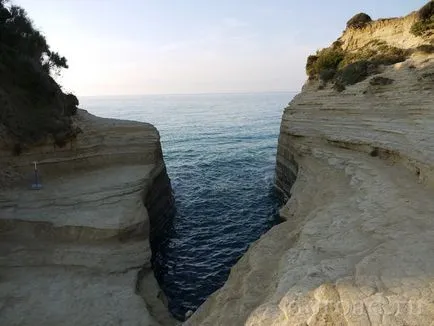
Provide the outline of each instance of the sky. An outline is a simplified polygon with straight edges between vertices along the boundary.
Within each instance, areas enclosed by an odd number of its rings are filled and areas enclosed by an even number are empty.
[[[305,68],[306,57],[318,49],[329,45],[340,36],[348,19],[358,12],[366,12],[374,18],[402,16],[424,5],[427,0],[367,0],[363,1],[343,0],[120,0],[11,0],[16,4],[25,8],[37,28],[43,32],[51,48],[67,58],[69,66],[58,80],[66,91],[71,91],[80,96],[163,94],[181,94],[247,92],[298,91],[306,79]]]

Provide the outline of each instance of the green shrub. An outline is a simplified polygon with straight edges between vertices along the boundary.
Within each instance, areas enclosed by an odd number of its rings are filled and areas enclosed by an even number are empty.
[[[350,52],[346,54],[344,58],[340,63],[338,68],[341,69],[349,65],[350,64],[361,61],[367,61],[371,59],[376,56],[378,52],[375,50],[369,48],[365,48],[365,49],[354,52]]]
[[[345,85],[343,85],[339,80],[337,81],[336,81],[333,87],[333,89],[340,93],[341,92],[342,92],[346,89]]]
[[[331,47],[336,50],[342,50],[342,41],[338,40],[337,40],[333,42]]]
[[[416,48],[416,51],[422,52],[427,54],[431,54],[434,53],[434,45],[428,44],[424,44],[426,45],[422,45]]]
[[[313,78],[320,75],[323,71],[329,76],[331,73],[331,71],[336,71],[340,62],[344,59],[344,52],[340,49],[326,48],[317,52],[316,56],[309,56],[306,66],[306,70],[310,78]]]
[[[364,13],[359,13],[352,17],[347,23],[347,28],[355,28],[359,29],[364,27],[371,22],[372,22],[372,20],[370,16]]]
[[[434,72],[425,72],[427,73],[423,73],[418,79],[420,81],[427,81],[431,83],[433,83],[434,81]]]
[[[331,80],[335,77],[337,71],[335,70],[337,69],[322,69],[324,70],[320,71],[319,76],[322,81],[327,82]]]
[[[352,85],[361,81],[367,77],[378,72],[379,65],[389,65],[404,61],[409,57],[411,51],[402,49],[389,45],[385,42],[380,40],[375,39],[356,51],[348,52],[343,51],[341,41],[334,42],[332,46],[321,50],[314,55],[308,57],[306,68],[310,80],[317,78],[326,83],[332,80],[340,82],[343,86]],[[342,87],[337,86],[338,89]]]
[[[409,54],[408,51],[391,46],[387,45],[385,42],[374,40],[367,44],[364,48],[360,50],[355,52],[351,52],[346,54],[344,60],[340,63],[339,68],[342,68],[352,63],[362,61],[369,61],[374,63],[377,65],[383,64],[385,65],[389,65],[404,61],[405,61]]]
[[[307,60],[306,67],[306,72],[309,77],[311,79],[315,77],[316,73],[315,68],[316,70],[315,64],[318,59],[318,56],[314,55],[310,55]]]
[[[396,52],[392,52],[381,54],[376,55],[370,59],[370,63],[371,62],[377,65],[392,65],[401,62],[405,61],[407,59],[408,55],[406,51],[400,51]]]
[[[427,20],[432,19],[432,16],[434,16],[434,1],[431,0],[418,11],[418,18],[421,20]]]
[[[356,84],[366,79],[366,78],[379,72],[378,65],[374,62],[362,60],[363,61],[358,61],[350,64],[339,71],[336,76],[336,80],[340,83],[345,86],[352,85]]]
[[[419,21],[413,24],[411,28],[411,33],[417,36],[424,36],[427,34],[431,34],[434,29],[434,0],[431,0],[424,6],[418,11],[418,17]]]
[[[413,24],[410,31],[413,35],[418,36],[423,36],[427,33],[433,30],[434,30],[434,18],[427,20],[419,21]]]
[[[378,76],[373,78],[369,81],[370,85],[375,86],[383,86],[392,84],[394,81],[394,80],[389,78]]]
[[[339,64],[344,58],[345,57],[343,51],[340,49],[332,49],[328,48],[323,50],[318,53],[318,59],[315,64],[318,72],[325,69],[337,69],[337,68]]]
[[[370,73],[370,63],[367,61],[361,61],[352,63],[340,70],[337,76],[337,80],[344,86],[348,85],[352,85],[364,80]]]

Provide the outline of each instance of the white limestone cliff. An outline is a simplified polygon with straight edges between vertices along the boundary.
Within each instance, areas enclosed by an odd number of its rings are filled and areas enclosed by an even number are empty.
[[[83,131],[75,140],[61,148],[45,143],[15,155],[2,142],[0,164],[3,174],[3,186],[0,190],[0,325],[170,325],[174,323],[159,298],[160,291],[150,268],[151,252],[149,242],[151,227],[155,231],[163,225],[173,209],[173,198],[162,155],[158,131],[150,124],[99,118],[80,109],[74,123]],[[41,181],[43,186],[42,190],[31,190],[33,161],[38,161]]]
[[[280,213],[285,221],[272,229],[251,246],[248,251],[232,269],[227,283],[209,298],[184,325],[188,326],[247,325],[251,326],[318,325],[432,325],[434,318],[434,151],[434,55],[416,52],[405,62],[385,67],[380,74],[348,87],[341,94],[329,86],[322,89],[316,81],[310,81],[284,111],[277,155],[276,184],[290,198]],[[418,37],[408,37],[414,14],[404,18],[376,22],[361,30],[347,30],[341,40],[349,49],[354,50],[374,39],[380,39],[390,45],[408,49],[424,44]],[[379,76],[393,80],[391,85],[376,85],[370,81]]]

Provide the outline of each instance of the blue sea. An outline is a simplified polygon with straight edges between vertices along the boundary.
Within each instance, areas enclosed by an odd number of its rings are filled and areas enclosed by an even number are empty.
[[[293,97],[295,93],[258,93],[248,94],[166,95],[124,97],[81,97],[81,107],[98,116],[151,122],[160,132],[165,161],[174,192],[177,212],[173,220],[153,245],[154,251],[153,265],[158,280],[168,299],[170,312],[181,321],[188,310],[194,311],[211,294],[224,284],[232,267],[252,243],[279,221],[278,208],[282,204],[273,186],[277,142],[283,109]]]

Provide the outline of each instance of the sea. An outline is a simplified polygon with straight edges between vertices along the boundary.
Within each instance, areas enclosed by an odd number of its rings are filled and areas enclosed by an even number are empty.
[[[222,286],[229,276],[230,269],[259,237],[279,222],[278,210],[283,201],[273,186],[277,143],[283,110],[294,96],[294,92],[274,92],[273,93],[127,96],[123,97],[80,97],[80,107],[98,116],[148,122],[156,126],[160,133],[164,157],[175,197],[176,214],[171,222],[153,243],[153,267],[158,281],[167,298],[170,312],[181,321],[189,310],[194,311],[214,292]]]

